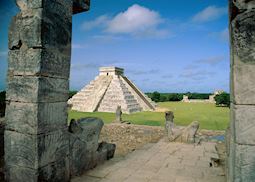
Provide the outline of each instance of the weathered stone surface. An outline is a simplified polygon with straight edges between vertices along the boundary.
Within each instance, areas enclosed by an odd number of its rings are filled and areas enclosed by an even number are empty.
[[[242,64],[244,65],[234,65],[232,69],[233,69],[232,86],[233,92],[232,90],[233,96],[233,102],[236,104],[251,104],[255,103],[255,89],[254,91],[253,86],[255,83],[255,65],[248,65]]]
[[[54,78],[46,77],[40,77],[20,76],[14,76],[8,78],[7,100],[13,101],[26,102],[30,102],[34,103],[39,102],[66,102],[68,98],[69,82],[69,80],[63,79]]]
[[[60,12],[61,10],[61,8],[65,10],[65,12],[71,11],[70,10],[71,5],[72,7],[72,0],[64,0],[66,1],[58,0],[16,0],[18,7],[23,11],[29,9],[33,9],[44,8],[48,10],[46,11],[51,11],[52,9],[57,10],[55,9],[59,9]]]
[[[98,146],[98,141],[101,129],[103,125],[103,121],[99,119],[95,118],[85,118],[77,121],[73,120],[70,124],[69,131],[71,132],[70,137],[70,149],[71,153],[70,157],[71,167],[70,166],[71,175],[75,175],[80,174],[84,171],[89,169],[95,167],[96,153]]]
[[[193,145],[174,142],[167,142],[160,140],[162,141],[148,145],[147,145],[133,152],[124,158],[120,158],[106,162],[102,165],[84,173],[81,177],[74,178],[72,182],[138,182],[225,182],[225,177],[223,174],[222,166],[216,167],[210,167],[209,163],[211,155],[215,155],[209,149],[213,147],[215,148],[215,143],[209,143],[203,142],[199,145]]]
[[[73,14],[82,13],[80,12],[88,11],[90,7],[90,0],[73,0]]]
[[[69,153],[69,133],[65,130],[60,130],[45,134],[37,135],[33,135],[18,133],[19,132],[5,130],[5,151],[9,151],[5,153],[5,164],[8,166],[19,166],[20,168],[24,168],[37,169],[43,167],[60,160],[65,160]],[[50,171],[53,172],[55,171]]]
[[[69,164],[69,142],[70,136],[67,130],[67,108],[66,102],[68,97],[71,49],[71,44],[73,0],[15,0],[21,11],[12,20],[9,31],[9,60],[8,83],[7,98],[8,102],[6,119],[7,123],[4,137],[5,145],[5,158],[6,180],[15,182],[20,181],[32,182],[43,181],[70,181]],[[83,1],[79,1],[81,6]]]
[[[18,181],[35,182],[36,182],[38,178],[38,174],[37,171],[30,168],[22,168],[19,166],[7,166],[6,164],[5,169],[6,171],[5,176],[5,180],[8,181],[18,182]]]
[[[3,122],[0,117],[0,161],[4,155],[4,137],[5,123],[3,123]],[[0,163],[1,165],[1,161]]]
[[[116,148],[116,145],[114,144],[103,142],[101,142],[98,147],[97,152],[98,156],[97,163],[101,163],[114,157],[115,152]]]
[[[49,49],[28,49],[24,51],[20,50],[15,50],[9,51],[9,65],[8,69],[9,75],[39,75],[64,78],[69,78],[70,68],[70,54],[65,54],[62,52],[57,51],[59,50]]]
[[[182,137],[185,141],[188,141],[188,143],[194,143],[195,141],[195,136],[199,128],[199,122],[197,121],[192,122],[187,128],[186,127],[183,134]]]
[[[254,155],[255,151],[255,146],[247,145],[243,145],[235,144],[235,156],[234,161],[235,159],[234,170],[234,180],[232,180],[236,182],[243,181],[254,181],[255,177],[255,172],[254,174],[255,168],[255,159]]]
[[[251,9],[255,7],[255,2],[252,0],[247,0],[249,1],[245,0],[233,0],[233,4],[234,3],[237,8],[238,6],[238,9],[242,10],[247,9]]]
[[[231,38],[232,36],[231,42],[232,46],[231,65],[232,69],[231,78],[232,76],[231,85],[231,94],[232,92],[231,98],[232,102],[236,104],[255,104],[255,92],[253,86],[255,83],[254,71],[255,65],[255,53],[254,55],[255,47],[255,24],[254,20],[255,16],[255,10],[248,10],[242,13],[237,14],[233,20],[230,24],[231,32]],[[247,6],[251,6],[251,4],[245,1],[241,1],[234,2],[241,8],[245,8]],[[231,13],[236,14],[236,9]]]
[[[174,115],[172,111],[168,111],[166,112],[165,113],[165,132],[167,136],[167,139],[172,142],[173,141],[175,141],[187,143],[195,143],[195,136],[198,130],[199,126],[199,122],[195,121],[191,123],[191,124],[184,128],[182,128],[175,126],[174,121]]]
[[[70,171],[72,176],[81,174],[83,172],[96,166],[98,163],[110,158],[113,157],[115,149],[115,145],[109,144],[103,143],[105,144],[98,145],[98,141],[101,130],[103,126],[103,120],[96,118],[84,118],[77,121],[72,120],[69,127],[70,135],[70,153],[71,151],[70,160]]]
[[[48,103],[28,103],[12,102],[7,103],[6,125],[6,129],[16,131],[21,133],[34,134],[41,134],[54,131],[60,129],[67,129],[67,106],[66,102]]]
[[[165,131],[169,139],[172,140],[169,138],[172,138],[174,134],[173,132],[174,126],[174,115],[172,111],[168,111],[166,112],[165,113],[165,121],[166,119],[165,126]]]
[[[255,56],[254,52],[255,48],[254,49],[255,39],[255,21],[254,23],[255,15],[255,10],[248,10],[243,13],[236,16],[234,20],[231,23],[231,27],[233,31],[231,32],[232,36],[232,46],[234,56],[238,56],[236,57],[238,58],[234,57],[234,65],[236,65],[242,63],[250,64],[254,65],[255,63]]]
[[[232,182],[234,181],[234,177],[235,171],[234,172],[235,164],[235,157],[236,145],[235,145],[233,137],[230,136],[228,145],[229,145],[227,151],[227,157],[226,162],[227,160],[226,169],[226,174],[227,180],[228,182]]]
[[[175,131],[174,134],[177,134],[178,137],[177,137],[173,140],[176,141],[188,143],[195,143],[195,136],[199,128],[199,122],[195,121],[193,122],[185,128],[182,130],[178,132],[179,131]]]
[[[59,6],[61,5],[64,10],[66,11],[70,11],[70,9],[72,9],[73,14],[75,14],[83,12],[88,11],[90,7],[90,0],[64,0],[66,1],[59,0],[55,1],[57,0],[16,0],[17,4],[21,10],[34,9],[40,8],[44,8],[50,11],[50,6],[46,6],[49,4],[53,4],[54,3]],[[56,9],[60,9],[59,7]],[[70,8],[71,6],[72,8]]]
[[[231,48],[231,103],[231,118],[230,128],[227,146],[227,176],[227,181],[231,182],[248,181],[254,181],[255,177],[254,173],[255,167],[255,160],[254,156],[255,148],[255,136],[253,133],[254,125],[255,97],[254,87],[255,83],[254,71],[255,67],[255,21],[254,23],[255,15],[255,2],[251,0],[230,0],[229,3],[230,4],[229,8]]]
[[[48,164],[48,165],[41,168],[39,168],[38,177],[38,182],[43,181],[50,181],[69,182],[70,180],[69,161],[70,163],[69,157],[65,157],[58,161]]]
[[[232,115],[233,113],[233,121],[235,121],[235,127],[233,132],[235,133],[235,137],[234,139],[236,143],[250,145],[255,145],[255,135],[254,131],[255,127],[255,114],[254,116],[255,110],[255,106],[251,105],[234,105]]]
[[[39,181],[37,182],[46,181],[59,181],[68,182],[70,177],[68,168],[69,164],[68,165],[69,161],[67,157],[66,159],[60,160],[56,162],[54,162],[37,170],[29,168],[22,167],[14,165],[5,167],[7,172],[6,173],[6,181],[13,181],[17,182],[21,181],[32,182]]]
[[[118,106],[116,110],[115,117],[116,115],[115,122],[121,123],[122,121],[122,113],[121,106]]]
[[[52,13],[48,12],[41,8],[36,9],[31,9],[18,13],[13,19],[10,26],[9,35],[9,49],[12,50],[18,49],[37,48],[51,48],[54,50],[68,51],[70,55],[71,37],[71,29],[72,25],[71,20],[71,15],[67,16],[69,18],[63,18],[60,16],[53,15]]]

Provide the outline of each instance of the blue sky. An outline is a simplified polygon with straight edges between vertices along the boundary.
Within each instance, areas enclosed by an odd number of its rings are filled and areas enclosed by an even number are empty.
[[[92,0],[91,5],[91,9],[89,12],[80,14],[73,16],[72,58],[71,63],[70,86],[70,90],[79,90],[97,75],[99,66],[117,66],[125,69],[125,74],[132,80],[145,92],[153,91],[168,92],[212,92],[219,89],[229,92],[229,56],[227,0],[187,0],[183,5],[183,1],[175,0],[159,0],[155,1],[151,0],[107,0],[107,2],[100,0]],[[1,21],[0,33],[1,37],[0,48],[0,91],[6,88],[5,84],[7,65],[7,38],[8,26],[10,19],[17,11],[14,4],[10,1],[1,1],[0,7]]]

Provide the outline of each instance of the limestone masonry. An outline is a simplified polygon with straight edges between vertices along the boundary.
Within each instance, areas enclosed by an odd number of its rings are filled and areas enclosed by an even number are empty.
[[[155,110],[156,104],[148,97],[135,86],[124,74],[124,69],[115,67],[101,67],[99,75],[79,92],[70,99],[69,98],[68,104],[71,105],[72,110],[75,110],[83,112],[93,112],[97,111],[102,112],[115,112],[118,106],[121,106],[123,113],[131,113],[135,112]]]

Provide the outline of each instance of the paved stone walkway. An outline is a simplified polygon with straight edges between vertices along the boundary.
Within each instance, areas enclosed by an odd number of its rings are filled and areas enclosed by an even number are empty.
[[[87,172],[82,176],[73,179],[72,182],[224,182],[225,178],[222,167],[210,167],[210,160],[211,156],[215,155],[215,143],[203,143],[199,145],[176,143],[171,143],[165,142],[163,139],[155,144],[149,144],[144,147],[129,154],[124,159],[116,158],[106,162],[102,165],[97,167],[94,169]]]

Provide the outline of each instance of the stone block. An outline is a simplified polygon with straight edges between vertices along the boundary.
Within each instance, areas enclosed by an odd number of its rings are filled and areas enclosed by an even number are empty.
[[[17,182],[21,181],[28,182],[35,182],[40,181],[38,182],[51,181],[57,181],[66,182],[70,181],[69,168],[68,170],[69,162],[68,158],[62,160],[54,162],[37,170],[29,168],[22,167],[14,165],[8,165],[4,168],[6,168],[6,181],[13,181]]]
[[[60,0],[16,0],[17,4],[21,11],[25,11],[29,9],[37,9],[41,8],[56,15],[56,16],[60,15],[71,14],[73,0],[64,0],[66,1]]]
[[[65,78],[69,78],[70,70],[70,66],[71,54],[66,54],[63,52],[59,52],[58,50],[46,49],[28,49],[24,51],[20,50],[15,50],[9,51],[9,67],[8,69],[9,75],[41,75],[53,77]]]
[[[244,63],[242,64],[254,65],[255,63],[254,47],[255,43],[255,21],[254,23],[255,15],[255,10],[249,10],[237,15],[235,19],[232,21],[230,25],[232,30],[231,33],[231,39],[233,54],[234,63],[232,64],[237,65]]]
[[[231,120],[235,122],[234,134],[235,132],[234,139],[234,140],[236,143],[249,145],[255,145],[255,135],[254,131],[255,127],[255,114],[254,116],[255,110],[255,106],[251,105],[234,105],[233,108],[232,115],[233,120]]]
[[[114,157],[114,154],[116,149],[116,145],[114,144],[103,142],[101,142],[98,147],[97,152],[97,161],[98,165],[99,163],[103,163],[106,160],[108,160]]]
[[[69,162],[69,157],[65,157],[67,158],[51,163],[48,165],[39,169],[38,181],[44,181],[69,182],[70,180]]]
[[[59,130],[54,132],[38,135],[34,135],[24,134],[13,131],[5,130],[5,164],[8,166],[17,166],[21,168],[28,168],[36,170],[43,167],[60,160],[65,160],[69,153],[69,133],[65,130]],[[55,171],[50,171],[53,172]]]
[[[67,129],[67,106],[66,102],[46,103],[30,103],[12,102],[7,103],[6,124],[6,130],[13,130],[21,133],[34,134],[41,134],[54,131],[60,129]]]
[[[69,84],[69,80],[65,79],[54,78],[48,77],[41,77],[21,76],[9,76],[8,79],[7,100],[11,101],[26,102],[30,102],[34,103],[41,102],[66,102],[68,99]]]
[[[6,164],[5,169],[5,175],[6,181],[17,182],[25,181],[26,182],[36,182],[38,178],[38,174],[37,170],[36,170],[29,168],[22,168],[18,166],[7,166]]]
[[[238,9],[242,10],[255,8],[255,1],[250,0],[252,1],[242,0],[234,0],[233,2]]]
[[[73,14],[75,14],[83,12],[88,11],[90,7],[90,0],[73,0]]]
[[[235,148],[236,146],[234,142],[234,139],[230,137],[229,140],[229,148],[227,153],[226,164],[226,174],[227,182],[233,182],[234,180],[234,176],[235,170],[234,172],[235,162],[235,154],[236,156],[235,152],[236,148]]]
[[[241,65],[234,65],[232,69],[233,74],[231,86],[232,90],[232,100],[234,104],[246,104],[250,105],[251,104],[255,104],[255,91],[253,87],[253,86],[255,83],[255,65],[248,65],[245,64]]]
[[[11,50],[33,48],[50,48],[54,50],[58,50],[62,52],[66,52],[70,54],[71,42],[71,34],[72,28],[71,15],[67,18],[63,18],[62,16],[58,16],[52,13],[41,8],[37,9],[30,9],[21,12],[16,15],[12,20],[9,31],[9,49]]]
[[[235,156],[232,158],[235,160],[235,164],[234,165],[232,164],[234,167],[234,177],[233,181],[235,182],[244,181],[254,181],[255,177],[255,172],[254,174],[255,168],[255,155],[254,157],[255,150],[255,146],[247,145],[243,145],[235,144]]]

